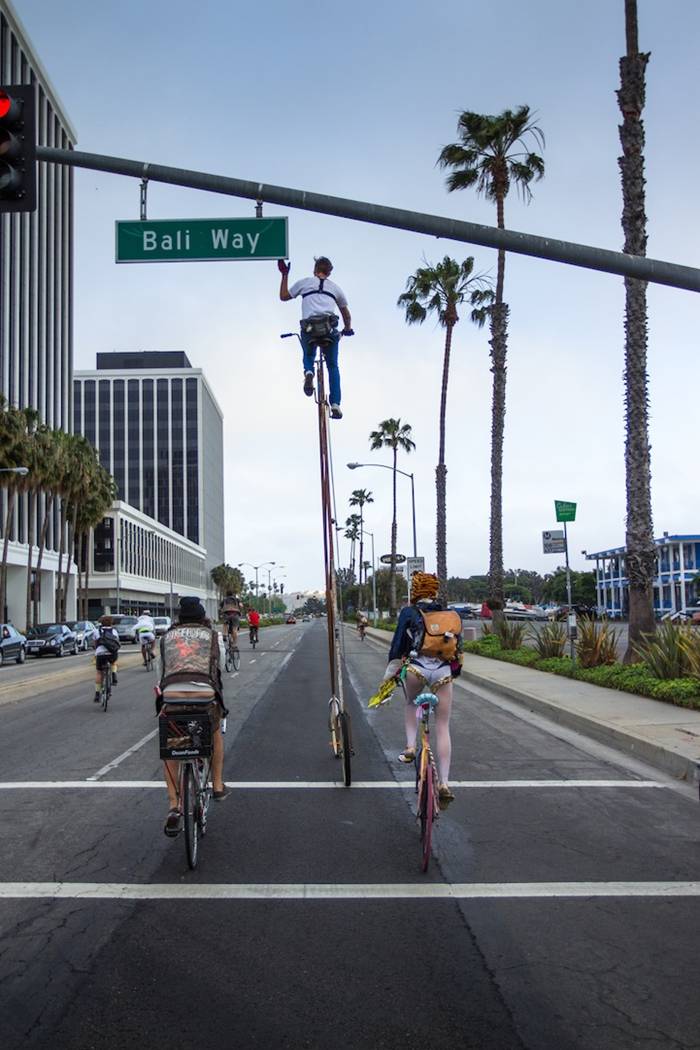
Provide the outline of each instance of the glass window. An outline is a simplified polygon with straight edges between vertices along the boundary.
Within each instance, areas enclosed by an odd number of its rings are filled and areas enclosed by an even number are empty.
[[[111,448],[110,425],[111,421],[110,392],[110,380],[100,380],[98,384],[99,412],[99,435],[98,440],[100,461],[105,469],[111,472]]]
[[[158,379],[157,384],[157,452],[158,474],[157,509],[157,519],[170,527],[170,463],[169,428],[168,379]]]
[[[117,488],[117,498],[126,501],[127,497],[125,485],[125,387],[124,380],[115,379],[113,385],[113,473]]]
[[[184,516],[185,482],[184,468],[183,413],[183,380],[175,377],[171,383],[171,399],[172,421],[171,425],[172,443],[172,497],[173,511],[172,528],[180,534],[185,535]]]
[[[86,438],[96,448],[96,384],[94,380],[86,380],[84,384],[84,433]]]
[[[199,543],[199,497],[198,486],[199,482],[198,459],[198,392],[196,379],[186,379],[186,471],[187,493],[187,520],[186,536],[194,542]]]
[[[154,380],[145,378],[142,385],[143,407],[142,417],[143,437],[143,499],[142,508],[144,513],[151,517],[155,517],[155,471],[154,440]]]

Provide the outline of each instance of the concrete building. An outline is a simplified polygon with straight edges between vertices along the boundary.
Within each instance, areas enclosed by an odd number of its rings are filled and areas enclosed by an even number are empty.
[[[664,533],[662,537],[654,541],[657,551],[656,572],[654,582],[654,608],[660,616],[699,604],[700,587],[696,581],[700,576],[700,535],[671,535]],[[587,560],[596,562],[595,570],[598,607],[606,610],[608,617],[627,617],[629,608],[628,589],[625,560],[626,547],[619,547],[595,553],[584,552]]]
[[[121,509],[116,517],[136,513],[143,519],[142,525],[161,536],[173,535],[189,542],[181,548],[196,557],[195,549],[203,553],[204,581],[210,612],[216,608],[216,595],[209,576],[211,569],[224,561],[223,442],[223,415],[201,369],[193,368],[184,352],[172,351],[98,353],[96,370],[75,372],[73,430],[84,435],[98,451],[103,466],[115,477]],[[134,594],[132,604],[142,600]],[[143,592],[142,581],[135,590]]]
[[[38,164],[37,209],[34,213],[0,214],[0,393],[13,407],[37,409],[46,425],[70,431],[72,415],[73,319],[73,174],[66,166]],[[67,149],[76,145],[76,135],[40,61],[9,0],[0,0],[0,84],[32,84],[36,90],[38,143]],[[18,626],[24,627],[28,527],[26,498],[18,499],[9,527],[8,590],[6,610],[0,610],[0,617],[14,620]],[[41,593],[40,618],[53,618],[59,523],[57,510],[49,526],[48,545],[40,580]],[[0,537],[5,529],[7,494],[0,489]],[[75,609],[74,575],[69,590],[69,614]],[[43,496],[37,506],[38,523],[44,518]]]

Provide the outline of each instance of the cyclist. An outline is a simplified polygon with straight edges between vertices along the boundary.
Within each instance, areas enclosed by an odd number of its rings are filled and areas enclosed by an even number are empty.
[[[434,574],[417,572],[412,575],[410,601],[401,611],[390,649],[385,679],[397,676],[404,664],[407,664],[405,722],[406,746],[398,760],[403,763],[413,763],[416,753],[417,717],[413,700],[424,688],[434,692],[439,701],[435,709],[440,808],[445,809],[455,798],[449,787],[451,753],[450,718],[453,691],[452,680],[461,673],[461,620],[457,612],[445,611],[437,599],[439,580]],[[436,624],[439,632],[435,637],[429,631]]]
[[[93,640],[95,644],[95,690],[94,701],[99,703],[103,668],[108,664],[112,665],[112,684],[117,686],[118,657],[120,646],[119,636],[113,625],[113,618],[109,615],[104,615],[98,621],[99,625],[93,632]]]
[[[258,637],[260,621],[260,614],[255,609],[251,608],[247,612],[247,617],[250,630],[250,638],[251,644],[253,640],[258,641]]]
[[[135,628],[135,632],[140,644],[143,657],[144,666],[146,662],[146,655],[143,647],[149,646],[153,659],[155,659],[155,643],[156,639],[155,630],[155,624],[149,609],[145,609],[138,619]]]
[[[313,368],[317,344],[310,332],[306,331],[304,322],[312,318],[329,318],[326,335],[329,342],[324,351],[328,370],[331,418],[342,419],[340,377],[338,365],[339,334],[337,330],[337,306],[344,323],[343,335],[350,336],[354,334],[351,325],[351,318],[346,297],[341,288],[329,279],[334,266],[326,256],[316,258],[312,277],[303,278],[288,287],[290,265],[283,260],[277,261],[281,276],[279,299],[286,302],[301,295],[302,307],[301,341],[303,349],[304,393],[308,396],[313,396]]]
[[[230,640],[232,647],[237,645],[238,634],[242,612],[242,608],[239,596],[231,591],[228,590],[220,605],[220,617],[224,625],[225,632]]]
[[[368,626],[368,620],[366,616],[363,612],[359,611],[358,612],[356,617],[357,621],[357,628],[361,639],[364,639],[367,626]]]
[[[224,746],[221,730],[221,720],[227,713],[223,703],[223,690],[221,667],[225,658],[221,636],[212,626],[199,599],[195,597],[182,597],[178,609],[178,623],[170,627],[162,637],[160,642],[161,676],[157,694],[156,708],[159,713],[163,703],[167,703],[169,693],[182,698],[183,686],[211,691],[213,715],[212,736],[212,760],[211,769],[214,799],[221,802],[229,793],[223,781]],[[177,796],[178,766],[177,761],[164,761],[164,774],[168,795],[169,809],[164,828],[165,834],[172,837],[180,833],[182,822],[182,814]]]

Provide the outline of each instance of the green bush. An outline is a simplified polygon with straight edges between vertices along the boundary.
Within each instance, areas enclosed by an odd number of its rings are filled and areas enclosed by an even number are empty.
[[[579,621],[576,645],[576,653],[579,664],[586,669],[615,663],[617,648],[617,634],[610,623],[606,621],[598,623],[587,617],[582,617]]]
[[[675,625],[669,622],[663,622],[653,635],[647,636],[641,644],[635,647],[635,651],[657,679],[676,679],[684,677],[691,669],[689,650],[693,648],[695,640],[689,627]]]
[[[497,621],[494,627],[494,633],[498,639],[503,650],[515,651],[521,648],[523,643],[527,628],[527,624],[522,622],[510,621],[504,618]]]
[[[540,659],[556,658],[563,656],[565,646],[567,638],[566,626],[561,623],[548,623],[539,630],[531,628],[528,637],[534,642],[534,648]]]

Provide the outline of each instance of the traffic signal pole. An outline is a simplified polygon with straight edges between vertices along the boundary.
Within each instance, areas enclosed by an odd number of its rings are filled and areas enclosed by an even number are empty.
[[[700,292],[700,269],[668,262],[510,230],[505,230],[444,217],[283,187],[126,159],[38,145],[36,153],[39,160],[165,183],[303,210],[430,235],[441,239],[474,244],[577,266],[692,291]]]

